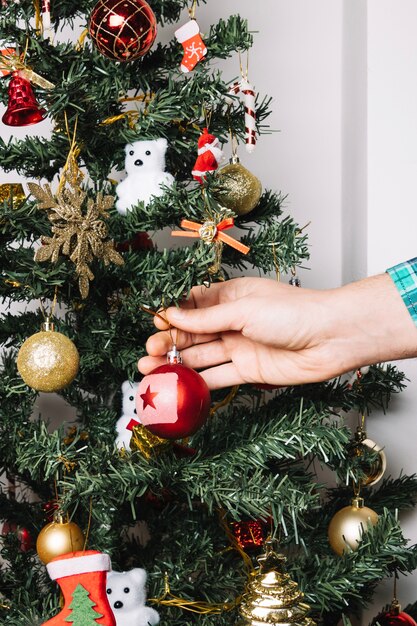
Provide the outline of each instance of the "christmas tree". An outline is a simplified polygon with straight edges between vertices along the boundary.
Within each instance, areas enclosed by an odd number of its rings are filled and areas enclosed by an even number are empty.
[[[186,7],[194,19],[197,4],[178,0],[100,0],[62,0],[54,3],[4,0],[0,13],[1,67],[0,99],[8,107],[2,123],[21,128],[50,117],[54,128],[48,139],[35,134],[0,142],[1,168],[26,176],[29,195],[11,182],[1,189],[1,293],[5,306],[0,321],[0,340],[2,344],[0,469],[8,476],[0,494],[2,516],[9,526],[3,528],[0,615],[2,625],[25,626],[41,624],[59,611],[59,598],[43,567],[56,547],[38,541],[39,558],[32,542],[49,523],[68,533],[65,552],[83,549],[82,528],[90,548],[109,553],[116,571],[140,566],[147,570],[150,602],[166,624],[251,624],[268,591],[250,596],[249,578],[260,557],[262,586],[273,572],[275,597],[280,599],[287,584],[293,592],[293,623],[332,626],[358,613],[382,578],[415,568],[416,548],[407,546],[395,512],[413,507],[417,491],[415,477],[383,478],[383,455],[367,438],[363,427],[354,436],[342,418],[349,410],[365,416],[375,407],[386,408],[391,395],[402,390],[405,377],[392,366],[381,366],[327,383],[268,390],[249,385],[212,393],[210,414],[194,430],[195,411],[186,417],[185,433],[141,427],[132,408],[119,433],[125,449],[116,446],[116,422],[137,391],[137,361],[153,328],[151,313],[180,302],[196,284],[207,290],[212,283],[254,269],[279,276],[294,274],[292,282],[297,289],[296,269],[309,258],[306,233],[285,211],[283,194],[261,189],[249,169],[255,140],[268,131],[269,97],[253,95],[243,61],[254,40],[245,19],[238,15],[220,21],[201,37],[196,21],[183,16]],[[57,392],[76,412],[75,425],[52,428],[33,410],[38,392]],[[158,232],[167,227],[176,232],[181,225],[183,234],[199,236],[194,245],[157,246]],[[243,68],[239,80],[211,69],[213,60],[240,55]],[[138,193],[128,167],[141,168],[157,152],[159,179],[148,174]],[[338,476],[340,487],[328,489],[315,476],[315,460]],[[144,413],[156,404],[153,383],[138,391]],[[272,559],[265,542],[267,534],[279,541],[279,551],[287,557],[285,574],[281,555]],[[228,144],[233,158],[231,164],[219,170],[220,147]],[[172,36],[168,44],[154,43],[157,23]],[[346,524],[356,514],[356,538],[349,540]],[[189,380],[182,387],[193,396],[199,383]],[[73,39],[63,42],[62,29],[75,27]],[[333,550],[326,538],[331,521]],[[223,231],[234,224],[233,238]],[[15,484],[24,496],[13,497]],[[293,590],[295,580],[305,599]]]
[[[92,608],[96,605],[89,597],[89,592],[80,584],[78,584],[73,593],[73,599],[70,605],[72,612],[65,620],[66,622],[70,622],[75,626],[93,626],[97,624],[96,620],[103,616],[97,612]]]

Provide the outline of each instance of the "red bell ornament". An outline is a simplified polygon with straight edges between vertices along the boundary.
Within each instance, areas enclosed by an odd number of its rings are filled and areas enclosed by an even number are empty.
[[[4,124],[10,126],[28,126],[42,121],[46,116],[46,110],[40,107],[36,99],[29,81],[20,76],[18,72],[14,72],[10,81],[8,89],[8,104],[7,109],[2,118]]]
[[[101,54],[115,61],[129,61],[134,60],[146,54],[151,47],[155,39],[157,31],[156,18],[151,8],[145,0],[99,0],[92,11],[89,24],[89,32],[93,42]]]
[[[138,388],[136,398],[136,406],[138,419],[151,433],[165,439],[178,439],[187,437],[193,434],[204,425],[208,417],[210,408],[210,392],[203,378],[194,370],[183,365],[180,354],[174,346],[168,354],[168,363],[155,369],[148,375],[143,378]]]

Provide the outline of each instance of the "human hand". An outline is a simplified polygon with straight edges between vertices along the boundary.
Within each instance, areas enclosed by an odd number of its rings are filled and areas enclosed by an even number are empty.
[[[181,351],[185,365],[197,369],[212,389],[245,383],[266,383],[274,385],[287,385],[322,381],[371,363],[417,355],[417,331],[390,277],[385,274],[367,279],[333,290],[318,290],[300,289],[263,278],[240,278],[214,284],[209,288],[195,287],[181,308],[172,307],[166,310],[167,321],[178,331],[176,345]],[[149,356],[141,358],[138,365],[141,372],[146,374],[165,362],[165,356],[172,344],[170,336],[165,330],[150,337],[146,345]],[[157,316],[154,323],[161,329],[169,327]]]

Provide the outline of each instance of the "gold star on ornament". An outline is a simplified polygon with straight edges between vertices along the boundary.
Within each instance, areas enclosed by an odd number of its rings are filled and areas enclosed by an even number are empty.
[[[154,397],[158,396],[158,392],[151,392],[150,388],[150,384],[148,386],[145,393],[140,395],[143,401],[143,410],[145,410],[148,405],[152,407],[153,409],[157,409],[153,401]]]
[[[62,179],[64,183],[55,196],[47,183],[43,187],[34,183],[28,183],[29,189],[38,201],[38,208],[47,210],[49,219],[52,224],[52,237],[43,236],[41,240],[43,245],[35,252],[35,260],[40,262],[47,261],[56,262],[61,254],[69,257],[75,265],[75,270],[78,277],[79,288],[82,298],[87,298],[89,291],[89,282],[94,279],[94,275],[89,265],[94,258],[101,259],[106,266],[111,262],[121,266],[124,262],[122,257],[114,248],[114,241],[108,238],[108,227],[104,220],[108,217],[108,211],[113,205],[115,197],[98,193],[95,200],[89,197],[85,203],[87,194],[80,186],[82,175],[74,160],[70,160],[68,169],[64,173]]]

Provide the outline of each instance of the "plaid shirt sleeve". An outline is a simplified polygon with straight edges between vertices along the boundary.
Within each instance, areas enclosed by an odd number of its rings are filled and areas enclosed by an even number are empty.
[[[403,300],[415,324],[417,325],[417,258],[412,259],[387,269],[387,272],[391,277]]]

